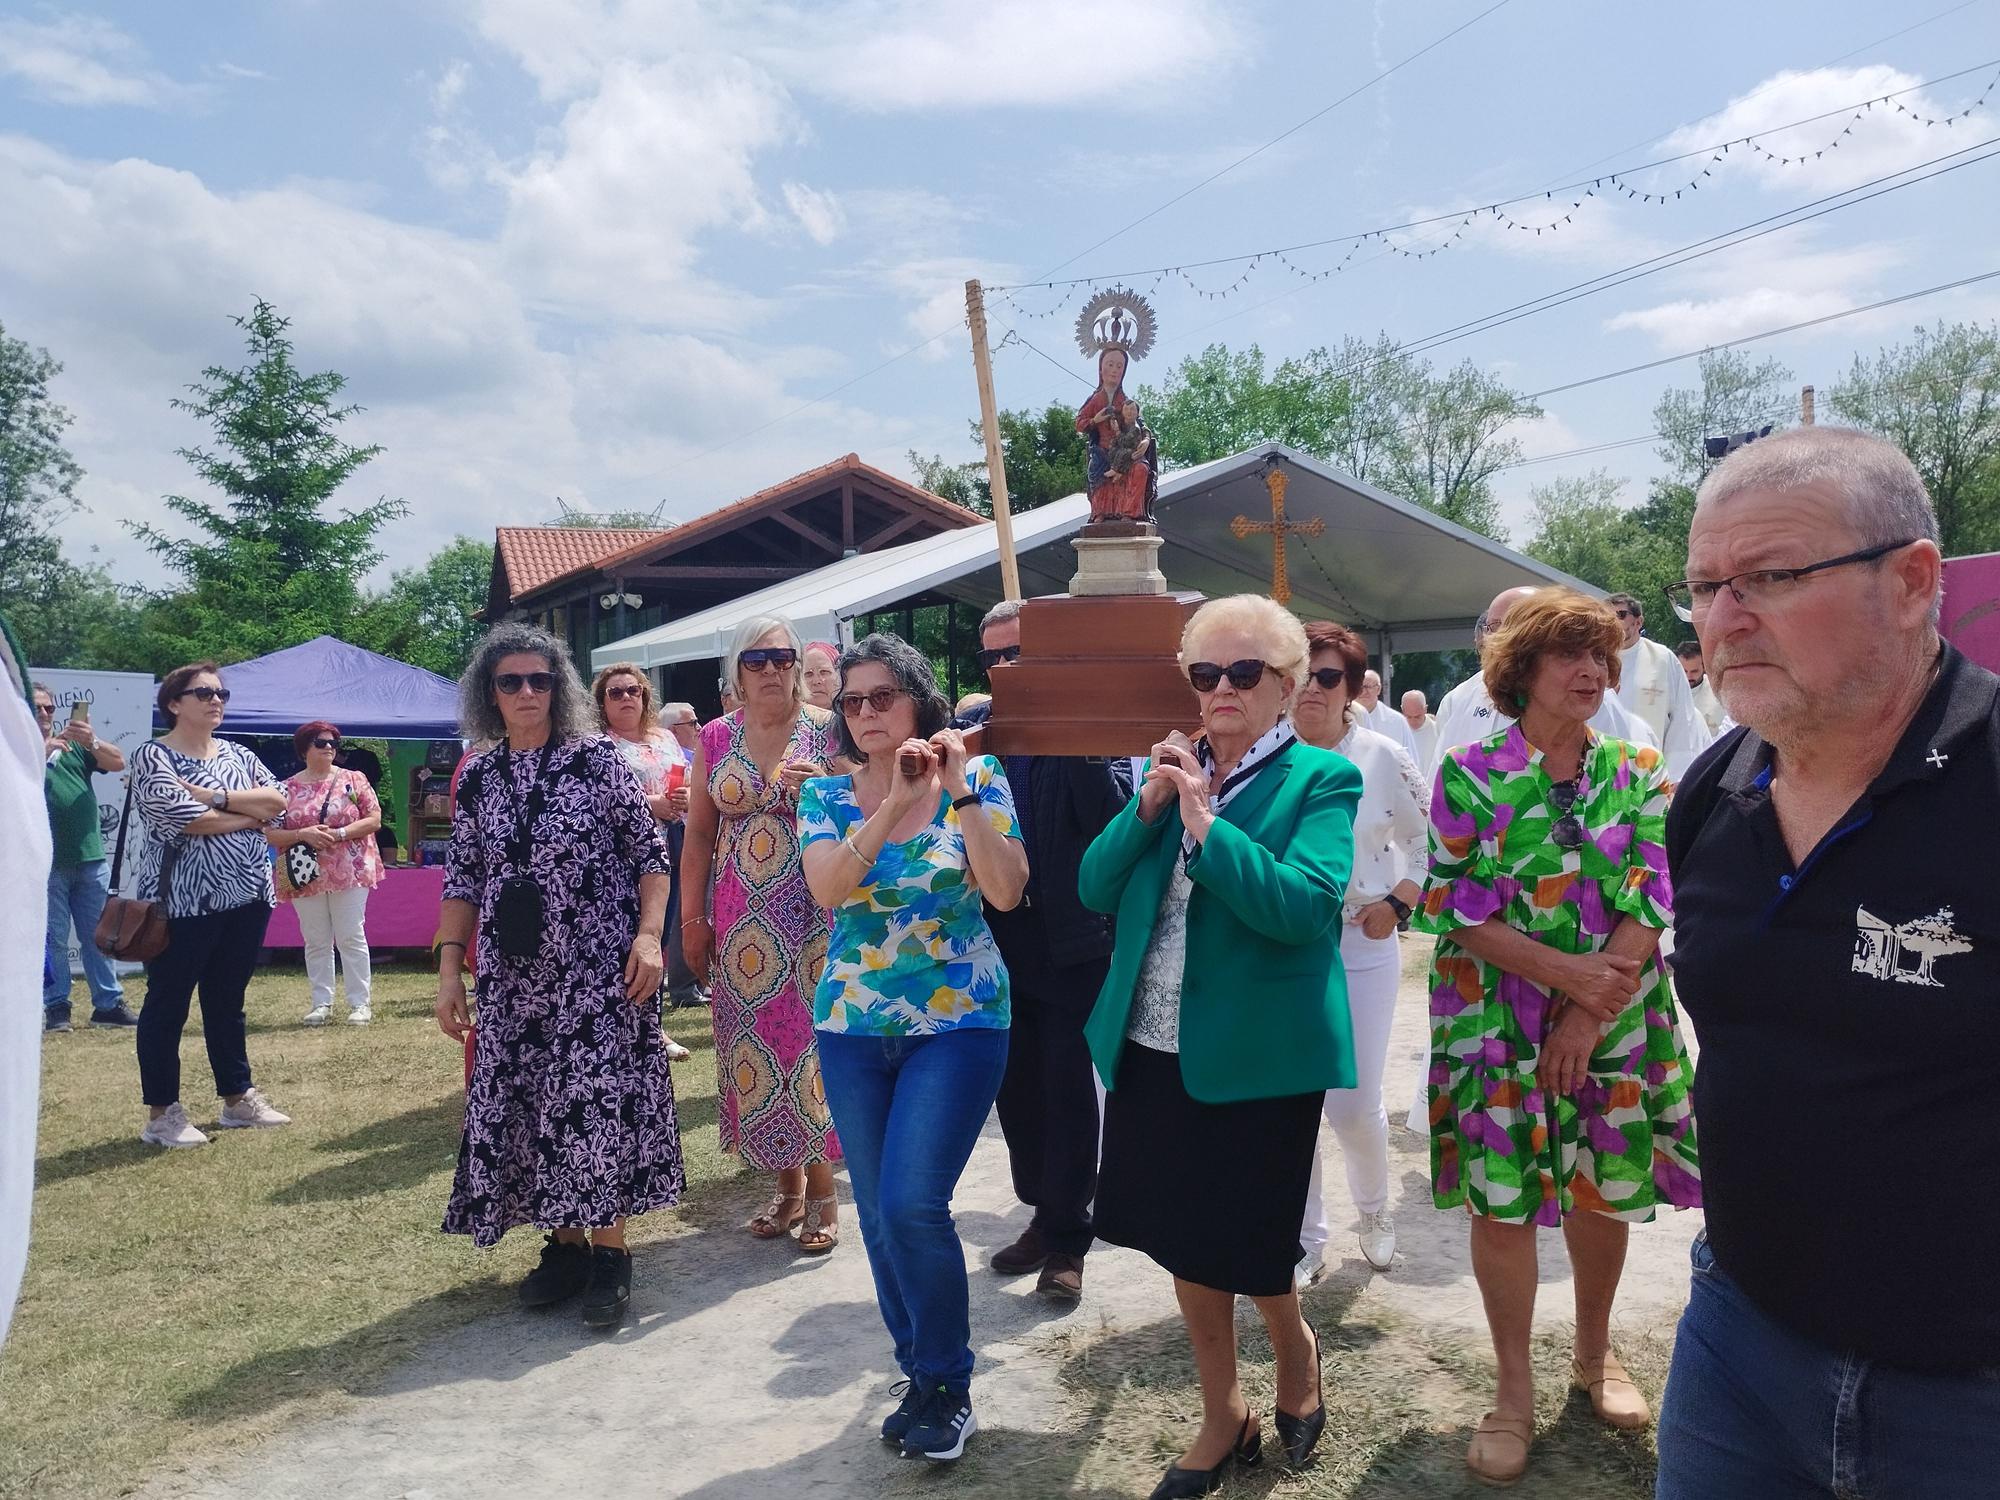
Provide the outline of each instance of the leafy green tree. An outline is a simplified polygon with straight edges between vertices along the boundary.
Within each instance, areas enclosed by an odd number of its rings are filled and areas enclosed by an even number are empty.
[[[1654,430],[1662,437],[1656,452],[1667,469],[1667,479],[1691,490],[1698,485],[1711,463],[1705,452],[1706,439],[1773,425],[1776,429],[1785,426],[1796,404],[1790,388],[1794,378],[1791,369],[1776,359],[1755,360],[1739,351],[1721,350],[1705,353],[1699,359],[1699,383],[1692,388],[1674,387],[1665,392],[1654,407]]]
[[[1020,513],[1084,491],[1086,475],[1086,443],[1074,426],[1075,410],[1058,400],[1038,412],[1032,410],[1002,411],[997,416],[1011,512]],[[926,457],[912,450],[907,457],[921,487],[987,517],[993,512],[984,456],[958,464],[938,455]],[[984,436],[977,420],[968,423],[970,443],[983,456]]]
[[[1541,416],[1541,408],[1468,359],[1439,377],[1426,362],[1415,361],[1381,377],[1396,380],[1402,417],[1402,451],[1389,459],[1387,488],[1468,529],[1504,541],[1497,498],[1490,487],[1493,474],[1522,455],[1518,440],[1502,435],[1511,424]]]
[[[1691,628],[1674,616],[1663,595],[1665,585],[1684,576],[1687,513],[1683,497],[1691,504],[1691,490],[1666,482],[1656,483],[1648,499],[1636,507],[1624,503],[1621,483],[1600,469],[1586,476],[1559,479],[1531,491],[1533,534],[1523,548],[1529,555],[1605,591],[1630,593],[1642,602],[1646,635],[1671,645],[1693,634]]]
[[[175,406],[209,425],[213,445],[176,450],[220,498],[166,497],[167,507],[194,528],[194,537],[173,536],[148,523],[132,528],[181,580],[181,590],[154,600],[146,610],[138,653],[154,671],[205,656],[237,661],[326,633],[346,636],[362,603],[357,580],[382,559],[375,540],[383,526],[409,510],[402,501],[386,499],[329,518],[325,510],[340,487],[382,450],[346,443],[339,430],[361,408],[338,401],[346,381],[337,372],[302,373],[293,362],[288,322],[261,299],[237,324],[245,333],[250,362],[239,371],[210,366]]]
[[[1917,328],[1910,344],[1885,347],[1871,360],[1857,355],[1846,379],[1829,391],[1829,405],[1843,420],[1893,441],[1911,458],[1928,488],[1937,512],[1943,550],[1949,556],[2000,548],[2000,331],[1993,326],[1939,323],[1931,329]]]
[[[43,568],[58,549],[57,528],[81,507],[75,492],[83,471],[65,445],[64,434],[74,420],[70,412],[51,397],[50,385],[63,368],[48,352],[9,336],[0,324],[0,598],[11,598],[28,569]]]
[[[367,601],[357,618],[354,643],[453,679],[461,673],[484,626],[474,615],[485,604],[492,566],[492,544],[459,535],[420,567],[395,571],[387,590]]]
[[[581,509],[571,505],[557,496],[559,515],[550,525],[574,529],[666,529],[675,523],[661,519],[665,501],[649,511],[633,509],[598,512]]]
[[[1329,377],[1323,349],[1304,361],[1288,360],[1267,374],[1264,354],[1256,344],[1235,353],[1219,343],[1169,369],[1159,389],[1142,388],[1139,397],[1146,419],[1156,434],[1163,469],[1188,467],[1274,440],[1319,456],[1329,456],[1350,396],[1346,381]]]

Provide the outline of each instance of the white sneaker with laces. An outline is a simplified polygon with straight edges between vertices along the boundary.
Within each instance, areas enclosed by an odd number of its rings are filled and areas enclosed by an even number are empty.
[[[1295,1288],[1302,1293],[1323,1278],[1325,1270],[1322,1252],[1317,1250],[1308,1250],[1296,1265],[1294,1271]]]
[[[140,1135],[143,1143],[166,1148],[184,1148],[208,1144],[210,1138],[191,1123],[182,1104],[177,1101],[166,1108],[160,1116],[150,1119]]]
[[[1359,1243],[1363,1256],[1375,1270],[1384,1271],[1391,1269],[1396,1247],[1396,1234],[1387,1209],[1373,1213],[1364,1213],[1361,1217]]]
[[[367,1025],[372,1022],[372,1007],[366,1004],[351,1008],[347,1017],[348,1024],[358,1026]]]
[[[225,1103],[217,1122],[220,1128],[270,1128],[292,1123],[290,1117],[278,1111],[253,1087],[234,1103]]]
[[[316,1027],[326,1025],[330,1018],[330,1006],[325,1004],[316,1004],[303,1016],[302,1024],[309,1027]]]

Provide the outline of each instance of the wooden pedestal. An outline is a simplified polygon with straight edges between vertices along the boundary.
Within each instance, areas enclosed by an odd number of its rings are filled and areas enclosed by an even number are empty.
[[[1199,702],[1176,661],[1185,620],[1205,599],[1197,593],[1087,597],[1047,596],[1025,600],[1021,616],[1021,656],[1016,663],[991,673],[992,711],[979,748],[990,754],[1144,756],[1170,729],[1192,734],[1200,727]]]

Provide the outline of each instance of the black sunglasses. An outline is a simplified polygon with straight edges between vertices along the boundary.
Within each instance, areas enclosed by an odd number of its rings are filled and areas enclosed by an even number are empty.
[[[897,698],[906,694],[906,690],[892,687],[879,687],[865,694],[856,692],[839,695],[835,701],[846,718],[858,717],[864,704],[879,714],[886,713],[894,704]]]
[[[1016,644],[996,649],[981,649],[977,654],[977,660],[983,672],[989,672],[1000,663],[1010,663],[1015,661],[1021,656],[1021,646]]]
[[[1553,783],[1550,790],[1551,803],[1560,816],[1552,826],[1550,836],[1552,842],[1560,848],[1570,849],[1580,846],[1584,840],[1583,824],[1573,811],[1580,794],[1580,777]]]
[[[638,685],[611,686],[605,689],[606,698],[622,699],[640,697],[644,690]]]
[[[1324,691],[1331,692],[1345,682],[1346,674],[1343,669],[1329,667],[1312,670],[1306,675]]]
[[[791,648],[753,648],[742,651],[738,657],[739,666],[757,671],[773,668],[780,670],[789,670],[798,663],[799,653]]]
[[[215,688],[204,685],[187,689],[177,696],[184,697],[192,696],[204,703],[219,701],[225,704],[230,700],[231,692],[225,688]]]
[[[338,751],[342,743],[338,738],[318,737],[310,741],[313,748]]]
[[[1268,665],[1259,659],[1242,659],[1223,666],[1209,662],[1190,663],[1185,670],[1191,684],[1198,693],[1206,694],[1216,691],[1225,674],[1231,685],[1239,691],[1249,691],[1259,685]]]
[[[556,676],[552,672],[541,671],[526,673],[499,673],[493,679],[495,688],[503,695],[514,695],[526,690],[538,695],[546,695],[552,692]]]

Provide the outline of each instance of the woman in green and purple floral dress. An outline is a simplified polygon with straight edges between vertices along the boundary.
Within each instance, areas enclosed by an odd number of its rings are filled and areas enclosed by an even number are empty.
[[[1669,790],[1658,751],[1596,736],[1586,724],[1617,679],[1622,632],[1609,607],[1566,589],[1544,589],[1515,604],[1483,646],[1484,679],[1495,704],[1519,717],[1504,733],[1446,753],[1433,794],[1430,868],[1418,926],[1439,936],[1431,977],[1432,1044],[1429,1095],[1434,1203],[1442,1209],[1464,1204],[1472,1215],[1473,1260],[1500,1364],[1497,1406],[1481,1424],[1467,1461],[1482,1478],[1507,1483],[1525,1468],[1534,1412],[1529,1346],[1536,1278],[1535,1226],[1563,1227],[1574,1271],[1577,1323],[1573,1377],[1606,1423],[1642,1427],[1650,1414],[1609,1347],[1609,1320],[1630,1223],[1650,1221],[1657,1206],[1698,1207],[1701,1194],[1689,1094],[1691,1072],[1657,942],[1672,918],[1663,830]]]

